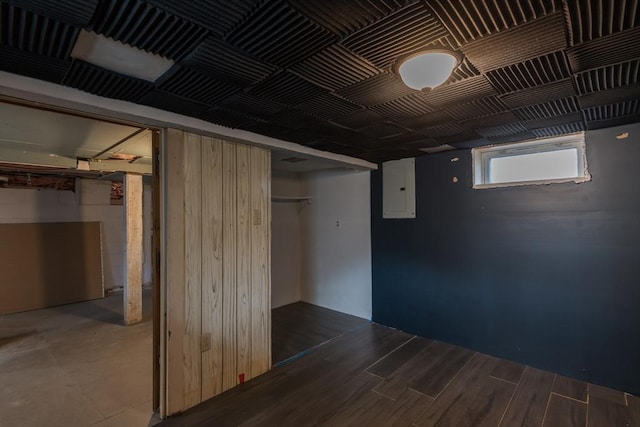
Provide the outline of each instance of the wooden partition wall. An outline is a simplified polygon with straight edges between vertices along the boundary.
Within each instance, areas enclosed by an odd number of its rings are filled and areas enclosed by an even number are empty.
[[[164,174],[165,241],[163,258],[165,262],[167,333],[166,357],[166,414],[170,415],[184,410],[269,370],[271,365],[270,278],[270,154],[269,150],[168,129],[163,152]]]

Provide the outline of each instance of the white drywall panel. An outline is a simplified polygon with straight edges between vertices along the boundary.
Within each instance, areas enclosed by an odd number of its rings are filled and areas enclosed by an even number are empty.
[[[305,193],[312,198],[311,202],[303,212],[302,228],[304,259],[302,279],[302,300],[317,305],[364,318],[371,319],[371,249],[370,218],[370,172],[338,170],[309,173],[305,178]]]
[[[307,208],[306,202],[286,201],[273,201],[272,206],[272,239],[271,243],[272,265],[272,293],[271,304],[273,308],[300,301],[301,297],[301,279],[303,260],[302,253],[301,218],[303,210]],[[272,198],[298,196],[302,195],[302,180],[297,173],[272,171]]]

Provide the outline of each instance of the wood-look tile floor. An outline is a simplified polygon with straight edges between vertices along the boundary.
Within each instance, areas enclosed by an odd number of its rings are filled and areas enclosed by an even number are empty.
[[[276,365],[326,342],[346,332],[368,324],[368,320],[303,302],[296,302],[272,310],[272,363]]]
[[[161,424],[165,426],[480,426],[614,427],[640,426],[640,398],[620,392],[589,384],[440,342],[411,335],[375,324],[368,323],[343,334],[309,352],[305,356],[273,370]]]

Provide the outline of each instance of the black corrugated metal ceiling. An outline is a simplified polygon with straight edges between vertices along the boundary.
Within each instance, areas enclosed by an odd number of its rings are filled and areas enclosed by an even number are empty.
[[[98,95],[148,105],[213,122],[375,162],[426,154],[419,149],[446,144],[461,148],[562,134],[640,121],[640,0],[298,0],[0,0],[0,69],[80,89]],[[69,57],[81,28],[174,60],[176,64],[154,84],[123,75]],[[391,69],[399,57],[430,47],[444,47],[458,51],[464,59],[447,83],[429,92],[419,92],[405,87]]]

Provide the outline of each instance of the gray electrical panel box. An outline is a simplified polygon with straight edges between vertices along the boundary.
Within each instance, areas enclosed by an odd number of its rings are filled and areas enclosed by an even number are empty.
[[[407,158],[405,159],[383,162],[383,218],[416,218],[415,199],[415,158]]]

